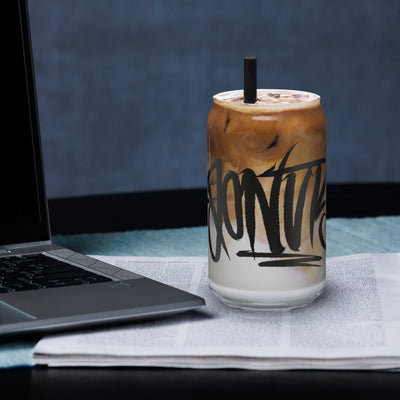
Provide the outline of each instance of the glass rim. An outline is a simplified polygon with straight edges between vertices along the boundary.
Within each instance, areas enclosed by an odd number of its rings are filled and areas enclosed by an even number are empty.
[[[299,90],[283,89],[257,89],[257,103],[243,103],[243,90],[241,89],[237,90],[226,91],[218,93],[213,96],[213,101],[218,104],[242,111],[254,112],[255,110],[264,111],[283,111],[295,109],[309,108],[320,104],[321,97],[318,94],[311,92]],[[261,100],[267,96],[272,96],[280,94],[288,94],[306,96],[309,100],[289,102],[268,102]]]

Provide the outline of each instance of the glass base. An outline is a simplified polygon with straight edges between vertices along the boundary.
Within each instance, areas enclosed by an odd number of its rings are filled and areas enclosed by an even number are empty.
[[[272,291],[253,291],[233,289],[221,286],[209,281],[209,286],[212,293],[221,301],[225,304],[231,307],[243,310],[254,311],[279,311],[277,312],[287,311],[306,306],[313,302],[323,291],[325,285],[325,281],[313,286],[302,289],[296,289],[276,292]]]

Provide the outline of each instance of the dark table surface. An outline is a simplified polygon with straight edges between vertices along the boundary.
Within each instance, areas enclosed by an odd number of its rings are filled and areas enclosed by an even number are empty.
[[[129,398],[150,399],[163,398],[206,399],[218,396],[248,399],[253,395],[268,398],[285,398],[290,395],[294,397],[302,395],[306,398],[335,398],[355,396],[359,398],[397,398],[400,391],[400,374],[395,372],[373,371],[298,370],[288,371],[214,370],[169,369],[165,368],[36,368],[18,368],[0,371],[0,399],[7,399],[49,399],[94,398],[98,399]],[[49,211],[53,234],[66,234],[144,229],[156,229],[206,225],[206,189],[192,189],[155,192],[105,195],[49,200]],[[358,217],[386,215],[400,215],[400,184],[337,184],[328,186],[328,218],[339,217]]]
[[[137,229],[151,229],[174,228],[206,225],[206,188],[185,190],[174,190],[154,192],[128,193],[57,199],[49,200],[49,212],[53,234],[67,234],[97,232],[107,232]],[[328,184],[327,191],[327,217],[359,217],[400,214],[400,183],[376,184]]]

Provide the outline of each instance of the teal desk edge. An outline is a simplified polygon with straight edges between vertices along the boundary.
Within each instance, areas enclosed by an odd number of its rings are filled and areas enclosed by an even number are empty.
[[[103,233],[67,235],[59,235],[53,236],[53,242],[84,254],[99,255],[140,256],[152,256],[156,257],[169,256],[207,256],[208,250],[207,226],[199,227],[156,230],[145,230]],[[375,253],[400,252],[400,216],[384,216],[380,217],[354,218],[332,218],[327,220],[327,257],[331,257],[370,252]],[[0,368],[8,368],[32,366],[32,354],[36,342],[19,340],[0,343]]]

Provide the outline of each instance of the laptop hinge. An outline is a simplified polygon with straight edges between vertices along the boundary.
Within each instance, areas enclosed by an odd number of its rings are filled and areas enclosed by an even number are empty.
[[[20,249],[32,247],[36,247],[50,245],[52,244],[51,240],[45,240],[45,241],[25,242],[24,243],[8,244],[1,247],[0,246],[1,251],[0,251],[3,255],[3,249],[4,249],[6,254],[16,249]]]
[[[2,246],[0,246],[0,255],[9,253],[10,251],[4,247]]]

